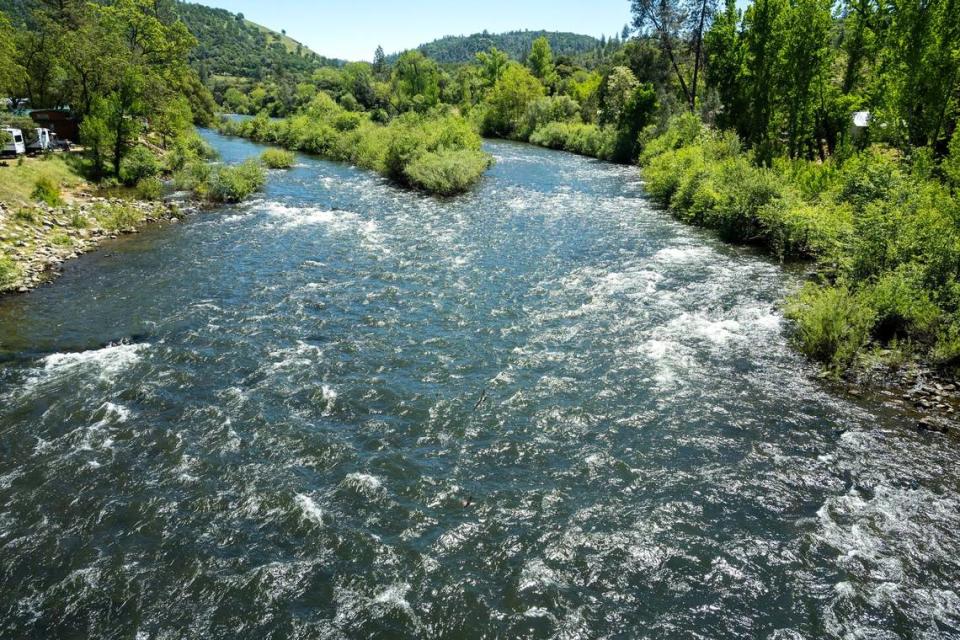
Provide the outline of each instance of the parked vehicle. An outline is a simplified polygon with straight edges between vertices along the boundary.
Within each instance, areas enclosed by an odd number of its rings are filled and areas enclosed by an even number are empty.
[[[9,140],[4,140],[2,151],[0,151],[0,155],[7,156],[17,156],[26,154],[26,148],[24,138],[21,130],[13,128],[2,128],[1,130],[8,135]]]
[[[31,154],[35,154],[53,150],[52,141],[52,132],[46,128],[37,128],[29,130],[26,136],[26,151]]]

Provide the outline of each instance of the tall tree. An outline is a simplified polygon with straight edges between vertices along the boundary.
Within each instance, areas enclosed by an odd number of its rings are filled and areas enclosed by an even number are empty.
[[[383,75],[386,69],[386,57],[382,46],[378,45],[375,51],[373,61],[373,69],[375,74],[379,76]]]
[[[552,50],[548,40],[544,35],[534,40],[532,44],[530,53],[527,60],[527,64],[534,76],[538,78],[547,88],[552,88],[556,82],[556,71],[554,63]]]
[[[716,0],[631,0],[634,27],[641,33],[656,35],[675,73],[678,83],[691,111],[696,109],[700,73],[703,62],[703,37],[710,25],[716,6]]]

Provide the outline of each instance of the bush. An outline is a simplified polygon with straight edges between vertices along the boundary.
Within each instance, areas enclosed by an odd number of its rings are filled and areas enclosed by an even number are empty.
[[[839,370],[848,366],[867,342],[875,317],[871,308],[845,286],[818,287],[809,283],[788,303],[787,316],[795,322],[794,338],[799,349],[809,357]]]
[[[160,164],[153,152],[141,145],[134,148],[123,158],[120,168],[120,178],[123,183],[128,186],[133,186],[142,180],[156,176],[160,171]]]
[[[477,150],[444,150],[439,152],[423,154],[412,161],[404,168],[404,174],[411,185],[431,193],[448,196],[466,191],[478,181],[491,163],[489,156]]]
[[[16,282],[19,276],[19,269],[13,259],[4,255],[0,255],[0,291],[12,287]]]
[[[210,175],[208,188],[206,190],[206,198],[212,202],[231,203],[239,202],[256,192],[261,191],[265,186],[266,178],[261,165],[252,159],[235,166],[217,166]]]
[[[350,162],[360,167],[376,171],[399,183],[437,193],[455,193],[480,164],[475,155],[466,153],[455,156],[467,163],[460,169],[447,166],[453,156],[447,152],[473,151],[490,161],[488,156],[481,151],[482,140],[469,123],[460,116],[438,108],[425,114],[407,113],[384,125],[374,123],[367,114],[348,112],[323,93],[317,95],[303,113],[283,120],[273,120],[260,116],[243,121],[221,121],[219,130],[228,135],[236,135],[294,150],[317,154],[330,159]],[[191,175],[197,172],[195,168],[186,167],[176,181],[180,185],[191,183],[203,184],[203,180]],[[472,183],[481,177],[477,175],[468,181]],[[438,158],[428,158],[429,154],[438,154]],[[416,166],[408,171],[415,161]]]
[[[295,165],[295,154],[285,150],[272,148],[265,150],[261,156],[261,162],[267,167],[271,169],[288,169]]]
[[[35,181],[35,186],[31,196],[33,199],[44,203],[52,207],[61,206],[63,203],[59,187],[50,177],[42,176]]]
[[[101,227],[109,231],[121,231],[133,228],[142,221],[143,217],[141,213],[136,209],[126,204],[101,204],[94,208],[93,215],[97,220]]]
[[[163,191],[163,184],[159,178],[155,177],[148,177],[140,180],[136,186],[136,194],[139,199],[144,200],[153,201],[161,199]]]
[[[549,148],[563,150],[600,159],[609,159],[613,153],[614,139],[614,132],[608,128],[602,128],[594,124],[551,122],[537,129],[530,137],[529,141],[533,144]]]
[[[538,129],[551,123],[572,123],[580,121],[580,105],[569,96],[561,95],[562,96],[545,97],[534,100],[527,105],[522,124],[519,129],[520,138],[527,139]]]

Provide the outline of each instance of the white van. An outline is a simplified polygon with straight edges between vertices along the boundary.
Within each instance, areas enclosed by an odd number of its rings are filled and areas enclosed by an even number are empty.
[[[23,135],[21,129],[9,128],[2,128],[1,130],[8,134],[9,141],[5,140],[0,154],[7,156],[17,156],[26,154],[26,149]]]

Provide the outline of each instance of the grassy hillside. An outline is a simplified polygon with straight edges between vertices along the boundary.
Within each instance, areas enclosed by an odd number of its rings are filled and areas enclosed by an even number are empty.
[[[253,79],[262,79],[277,73],[308,73],[319,66],[340,65],[342,61],[325,58],[284,34],[279,33],[245,19],[242,14],[234,14],[225,10],[180,1],[177,5],[177,13],[199,42],[198,47],[190,53],[190,62],[205,76],[228,76]]]
[[[574,56],[594,50],[600,45],[599,40],[591,36],[562,32],[534,31],[515,31],[501,34],[478,33],[467,36],[448,36],[420,46],[417,48],[427,56],[441,63],[461,63],[472,62],[477,53],[495,47],[507,53],[514,59],[521,60],[527,55],[534,40],[543,35],[547,38],[555,55]]]

